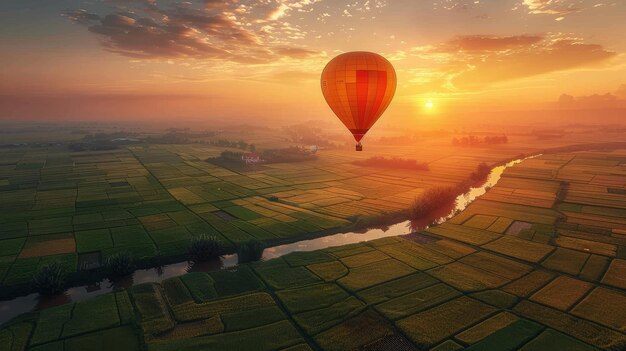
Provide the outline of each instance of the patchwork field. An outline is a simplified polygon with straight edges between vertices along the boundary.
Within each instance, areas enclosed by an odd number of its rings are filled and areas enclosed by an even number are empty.
[[[391,170],[359,166],[352,163],[356,159],[368,157],[345,149],[321,150],[316,161],[262,165],[243,171],[234,171],[205,162],[206,158],[218,155],[224,148],[205,144],[164,145],[160,144],[131,145],[112,150],[71,152],[61,146],[0,148],[0,292],[7,292],[6,286],[26,288],[34,271],[46,262],[61,261],[69,274],[98,266],[106,257],[121,251],[131,253],[137,261],[154,262],[183,256],[192,237],[202,234],[216,235],[226,251],[235,252],[237,245],[253,239],[269,243],[290,241],[365,224],[370,219],[393,213],[404,213],[417,194],[434,185],[455,184],[463,180],[482,162],[495,163],[529,151],[522,141],[503,148],[478,148],[460,152],[440,139],[426,139],[420,161],[429,163],[430,170],[419,171]],[[414,146],[376,146],[377,152],[402,157],[413,157]]]
[[[191,273],[156,284],[144,284],[86,301],[55,307],[17,318],[0,330],[0,350],[88,350],[106,348],[125,350],[249,350],[464,350],[623,350],[626,346],[626,240],[623,220],[626,216],[626,150],[551,154],[531,159],[505,172],[503,179],[488,193],[445,224],[432,227],[418,234],[424,241],[414,236],[386,238],[311,252],[296,252],[276,259],[208,273]],[[263,197],[250,195],[245,202],[222,199],[207,203],[249,224],[255,207]],[[155,169],[168,167],[151,165],[148,151],[133,151],[142,163],[166,189],[176,181]],[[167,211],[145,215],[163,219],[146,224],[174,220]],[[316,194],[283,189],[272,196],[295,192],[286,198]],[[28,237],[25,241],[32,252],[45,247]],[[301,214],[307,201],[285,205]],[[67,240],[67,236],[51,233],[55,241]],[[190,176],[177,174],[186,180],[174,185],[188,184]],[[319,214],[317,207],[305,210]],[[300,215],[276,212],[294,218]],[[232,241],[226,229],[221,234]],[[322,180],[334,184],[342,180]],[[153,231],[144,227],[151,239]],[[76,241],[78,251],[84,243]],[[251,216],[247,221],[238,216]]]

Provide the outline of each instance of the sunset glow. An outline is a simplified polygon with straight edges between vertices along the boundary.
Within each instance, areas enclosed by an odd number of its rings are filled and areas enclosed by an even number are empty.
[[[415,115],[415,99],[423,101],[435,95],[446,101],[446,112],[559,109],[559,97],[564,94],[573,97],[571,108],[580,109],[625,106],[626,47],[625,3],[575,0],[533,1],[508,0],[495,2],[461,1],[325,1],[319,0],[205,1],[148,0],[136,1],[59,1],[40,3],[9,0],[0,5],[0,37],[2,41],[0,96],[1,118],[63,118],[168,119],[184,117],[190,119],[260,117],[276,120],[306,119],[332,116],[319,93],[319,76],[326,62],[342,52],[361,50],[378,52],[392,62],[398,74],[397,96],[387,112],[390,124]],[[440,109],[427,101],[423,106],[428,110]]]
[[[16,351],[163,351],[522,350],[626,350],[626,9],[624,0],[0,0],[0,349]]]

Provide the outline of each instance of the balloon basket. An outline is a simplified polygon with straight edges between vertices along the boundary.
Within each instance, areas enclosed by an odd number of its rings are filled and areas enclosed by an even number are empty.
[[[356,144],[355,150],[358,151],[362,151],[363,149],[363,147],[361,143],[360,142]]]

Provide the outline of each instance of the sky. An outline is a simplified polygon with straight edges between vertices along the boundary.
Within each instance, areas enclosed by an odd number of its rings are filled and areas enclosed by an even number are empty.
[[[373,51],[386,57],[397,70],[398,84],[395,98],[386,114],[393,121],[421,120],[445,113],[563,108],[572,109],[623,107],[626,96],[626,1],[618,0],[280,0],[191,0],[95,0],[69,1],[3,0],[0,4],[0,119],[192,119],[271,120],[298,121],[333,116],[321,95],[319,79],[326,62],[346,51]]]

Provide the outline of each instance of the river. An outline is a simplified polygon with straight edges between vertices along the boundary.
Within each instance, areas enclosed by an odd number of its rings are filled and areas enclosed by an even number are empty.
[[[213,261],[195,264],[185,261],[153,268],[136,270],[130,277],[114,282],[106,279],[87,285],[71,287],[61,294],[49,297],[43,297],[36,293],[18,297],[0,302],[0,324],[5,322],[21,314],[63,304],[84,300],[116,290],[147,282],[158,282],[190,272],[201,271],[208,271],[235,267],[239,262],[236,254],[222,256]],[[511,161],[503,165],[494,167],[490,172],[485,182],[480,186],[472,187],[466,192],[457,196],[454,203],[442,212],[415,222],[405,221],[380,228],[374,228],[361,231],[339,233],[308,240],[303,240],[287,244],[265,248],[262,259],[267,260],[279,257],[295,251],[311,251],[336,246],[368,241],[385,237],[410,234],[425,228],[433,224],[440,224],[466,208],[469,204],[484,194],[499,181],[505,169],[521,162],[526,158]]]

